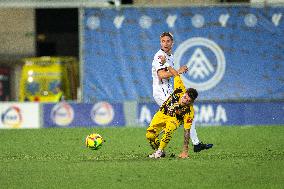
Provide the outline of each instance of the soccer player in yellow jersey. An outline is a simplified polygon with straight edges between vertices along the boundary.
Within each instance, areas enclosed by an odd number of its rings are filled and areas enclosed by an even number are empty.
[[[148,128],[146,133],[146,137],[153,149],[158,149],[152,154],[148,156],[151,158],[160,158],[165,156],[164,150],[171,139],[173,134],[178,127],[183,124],[184,126],[184,141],[183,150],[179,157],[184,158],[188,158],[188,147],[190,135],[190,128],[192,124],[194,117],[194,111],[193,104],[198,95],[197,89],[192,88],[186,89],[178,73],[175,69],[170,66],[165,64],[168,69],[170,73],[174,75],[174,90],[165,102],[161,105],[159,110],[154,116]],[[161,131],[164,131],[160,141],[159,139],[159,135]]]

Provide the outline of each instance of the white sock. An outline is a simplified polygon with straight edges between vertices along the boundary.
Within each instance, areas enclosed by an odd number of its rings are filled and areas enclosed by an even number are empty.
[[[200,142],[198,138],[195,126],[195,121],[194,119],[191,127],[190,130],[190,137],[193,144],[194,145],[196,145],[200,143]]]

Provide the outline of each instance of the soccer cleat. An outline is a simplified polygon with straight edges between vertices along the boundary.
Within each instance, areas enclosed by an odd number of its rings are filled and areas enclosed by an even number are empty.
[[[153,158],[158,159],[156,158],[161,158],[165,157],[165,153],[161,150],[158,149],[157,151],[150,155],[149,154],[149,158]]]
[[[203,144],[202,142],[198,143],[200,144],[194,145],[193,151],[194,149],[194,152],[199,152],[203,150],[212,148],[213,146],[213,144]]]

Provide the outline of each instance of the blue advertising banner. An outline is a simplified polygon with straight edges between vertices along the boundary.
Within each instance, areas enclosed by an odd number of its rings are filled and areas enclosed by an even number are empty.
[[[112,104],[107,102],[98,102],[94,104],[86,104],[68,103],[64,102],[56,104],[43,104],[43,123],[44,127],[93,127],[116,126],[120,127],[125,125],[125,119],[123,107],[123,104],[119,103]]]
[[[220,103],[204,102],[202,103],[198,103],[194,106],[195,112],[195,117],[197,126],[216,125],[218,126],[223,125],[284,125],[284,102],[226,102]],[[149,125],[152,118],[158,109],[158,106],[154,103],[139,103],[137,107],[138,109],[137,113],[138,121],[140,125]]]
[[[232,6],[205,7],[129,8],[111,9],[89,8],[85,9],[83,19],[84,30],[83,35],[84,39],[83,52],[84,69],[83,82],[83,101],[88,102],[103,100],[115,102],[121,102],[127,100],[152,100],[152,88],[151,65],[153,57],[160,47],[159,37],[162,32],[169,31],[174,34],[174,48],[175,66],[188,65],[189,71],[183,75],[183,80],[187,87],[196,87],[200,93],[199,100],[271,99],[284,99],[284,22],[283,18],[284,7],[268,7]]]

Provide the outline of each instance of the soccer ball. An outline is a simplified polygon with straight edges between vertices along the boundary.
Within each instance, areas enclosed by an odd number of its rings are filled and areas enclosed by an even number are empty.
[[[104,141],[104,140],[101,135],[97,134],[98,133],[95,133],[88,135],[85,140],[85,143],[86,147],[87,147],[93,150],[98,150],[102,145]]]

